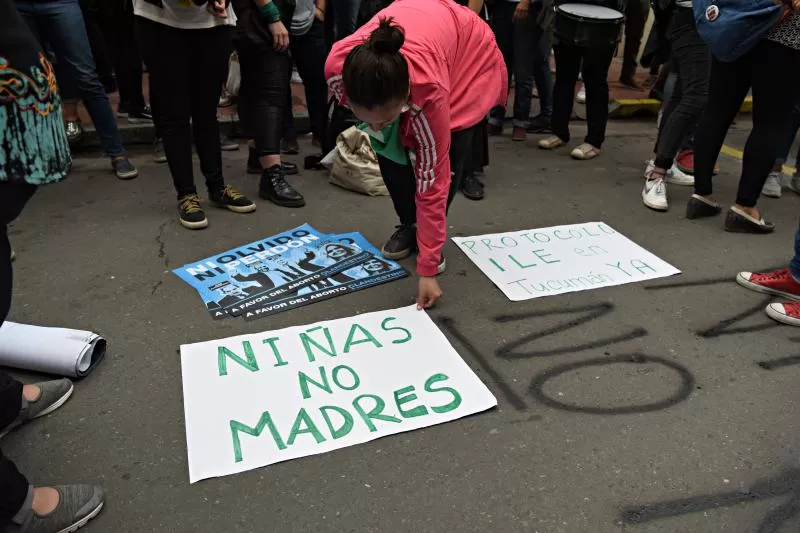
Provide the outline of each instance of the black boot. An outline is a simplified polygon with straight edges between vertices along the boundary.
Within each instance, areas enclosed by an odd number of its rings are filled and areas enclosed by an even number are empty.
[[[263,199],[269,200],[277,205],[287,207],[301,207],[305,205],[305,201],[302,195],[295,190],[285,181],[285,173],[280,165],[275,165],[262,171],[259,188],[259,196]]]

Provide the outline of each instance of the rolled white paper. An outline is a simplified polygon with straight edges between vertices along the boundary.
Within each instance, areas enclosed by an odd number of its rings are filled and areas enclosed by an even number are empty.
[[[0,328],[0,366],[4,366],[71,377],[82,377],[88,374],[104,357],[106,350],[106,340],[98,334],[88,331],[63,328],[34,326],[6,321]]]

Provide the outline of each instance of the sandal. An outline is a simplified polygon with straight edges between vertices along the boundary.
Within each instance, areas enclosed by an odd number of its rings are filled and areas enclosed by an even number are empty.
[[[566,143],[557,136],[553,135],[543,139],[538,142],[538,147],[542,149],[548,150],[552,150],[561,147]]]
[[[587,143],[583,143],[578,146],[572,150],[571,155],[574,159],[583,160],[588,160],[592,159],[596,157],[600,154],[600,149],[593,146],[593,145]]]

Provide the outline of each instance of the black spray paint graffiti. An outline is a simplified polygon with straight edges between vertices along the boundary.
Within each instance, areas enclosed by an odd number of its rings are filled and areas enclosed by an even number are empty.
[[[770,479],[757,482],[746,491],[732,491],[645,504],[628,506],[622,509],[621,520],[624,524],[640,524],[662,519],[679,516],[752,502],[762,501],[781,496],[790,496],[788,500],[768,513],[757,528],[757,533],[778,533],[783,525],[800,517],[800,469],[792,469]]]
[[[668,408],[688,398],[696,386],[689,370],[676,362],[656,356],[639,353],[611,356],[609,352],[605,352],[606,357],[586,360],[557,366],[534,376],[527,392],[541,404],[565,411],[608,415],[646,412]],[[544,385],[553,378],[579,369],[624,363],[631,364],[655,363],[676,372],[680,379],[679,388],[672,396],[645,404],[619,407],[602,407],[571,405],[549,397],[544,391]],[[505,324],[552,316],[564,316],[565,320],[553,326],[526,334],[519,338],[505,343],[495,350],[496,357],[507,361],[570,354],[607,347],[647,336],[648,332],[643,328],[633,328],[628,332],[580,344],[547,349],[530,349],[536,342],[548,337],[594,321],[612,313],[615,308],[614,304],[607,302],[583,307],[569,307],[515,314],[506,314],[493,317],[495,324]],[[511,405],[518,411],[527,410],[525,399],[515,391],[493,364],[482,354],[459,328],[453,318],[443,317],[438,320],[441,327],[457,340],[477,362]],[[767,298],[760,303],[719,321],[710,327],[697,330],[696,335],[702,339],[711,339],[731,335],[769,330],[780,326],[772,322],[768,322],[747,326],[736,326],[750,317],[762,315],[764,307],[771,300]],[[654,291],[732,283],[731,276],[646,286],[646,290]],[[800,363],[800,355],[758,362],[761,368],[771,370]]]
[[[660,357],[638,353],[614,356],[605,351],[606,356],[557,366],[533,376],[528,393],[541,404],[557,409],[588,414],[609,415],[648,412],[668,408],[688,398],[694,388],[694,380],[689,370],[677,363]],[[658,364],[675,372],[680,378],[680,388],[669,397],[643,404],[612,407],[585,406],[566,403],[548,396],[545,391],[545,384],[552,379],[572,371],[600,366],[628,364]],[[565,346],[547,350],[517,351],[521,347],[547,337],[587,323],[607,315],[615,310],[613,303],[602,303],[584,307],[563,308],[510,315],[500,315],[493,318],[494,322],[500,324],[551,316],[566,316],[570,318],[554,326],[525,335],[519,339],[500,346],[494,353],[499,358],[509,360],[544,357],[574,353],[601,348],[646,336],[648,332],[642,328],[636,328],[624,334],[577,345]],[[479,364],[506,399],[518,412],[528,409],[523,397],[517,394],[502,375],[459,329],[452,318],[443,317],[438,320],[440,326],[457,340]]]

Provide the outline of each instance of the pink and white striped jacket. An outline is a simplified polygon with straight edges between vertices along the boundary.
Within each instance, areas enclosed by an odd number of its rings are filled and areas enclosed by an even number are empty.
[[[418,256],[417,271],[421,276],[434,276],[446,238],[446,206],[450,182],[450,133],[477,125],[493,106],[505,104],[508,90],[506,67],[492,32],[487,24],[469,9],[449,0],[396,0],[353,34],[335,44],[326,62],[325,73],[330,88],[342,105],[347,105],[341,74],[345,59],[353,48],[367,39],[382,17],[390,17],[405,31],[405,41],[401,51],[408,63],[411,83],[409,109],[401,118],[401,139],[412,155],[417,183],[416,195]]]

